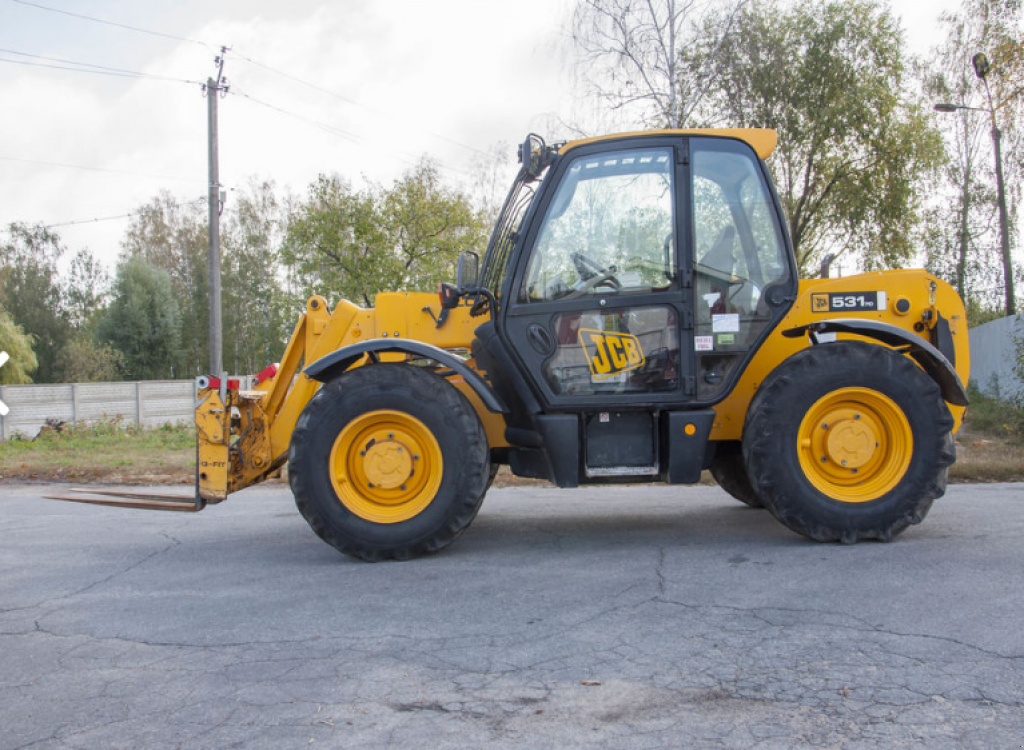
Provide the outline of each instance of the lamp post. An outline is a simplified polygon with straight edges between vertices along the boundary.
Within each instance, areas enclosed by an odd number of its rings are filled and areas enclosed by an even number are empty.
[[[946,103],[937,103],[933,106],[936,111],[948,113],[963,110],[988,112],[991,120],[991,134],[994,150],[1002,260],[1004,273],[1005,309],[1006,315],[1016,315],[1016,308],[1012,260],[1010,255],[1009,232],[1001,148],[1001,132],[996,123],[995,110],[987,81],[987,77],[990,67],[986,56],[982,53],[978,53],[971,59],[977,77],[983,81],[988,99],[988,108],[978,108],[960,104]]]

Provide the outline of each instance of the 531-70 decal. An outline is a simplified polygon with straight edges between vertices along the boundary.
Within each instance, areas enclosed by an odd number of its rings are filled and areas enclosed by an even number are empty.
[[[859,312],[871,312],[884,310],[886,306],[886,291],[870,291],[868,292],[824,292],[811,294],[811,312],[816,313]]]

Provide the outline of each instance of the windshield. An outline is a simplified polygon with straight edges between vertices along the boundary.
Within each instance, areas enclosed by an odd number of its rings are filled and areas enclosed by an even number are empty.
[[[537,182],[522,168],[504,204],[489,242],[485,256],[480,280],[480,284],[494,295],[495,299],[500,301],[501,287],[504,280],[511,253],[519,238],[519,232],[524,216],[535,195]]]

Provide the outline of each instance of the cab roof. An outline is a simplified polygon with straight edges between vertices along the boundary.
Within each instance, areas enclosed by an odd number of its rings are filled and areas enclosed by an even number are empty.
[[[686,135],[727,137],[741,140],[751,146],[760,159],[767,159],[773,152],[777,144],[777,133],[774,129],[752,128],[709,128],[705,129],[669,129],[641,131],[612,134],[590,138],[571,141],[566,143],[558,152],[564,154],[573,149],[581,146],[604,141],[643,136],[673,136]]]

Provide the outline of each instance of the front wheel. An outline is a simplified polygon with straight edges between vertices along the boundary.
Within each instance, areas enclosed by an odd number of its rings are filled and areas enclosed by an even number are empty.
[[[369,561],[410,558],[437,551],[451,543],[474,520],[487,487],[491,467],[486,436],[477,416],[467,399],[446,381],[429,371],[403,364],[381,364],[358,368],[323,386],[305,408],[291,437],[289,479],[298,508],[315,532],[325,541],[346,554]]]
[[[751,403],[743,436],[743,452],[747,469],[765,506],[787,527],[814,540],[853,543],[867,538],[888,541],[925,517],[935,499],[945,493],[947,468],[956,458],[951,432],[954,422],[934,381],[907,357],[885,347],[861,342],[845,341],[814,346],[789,358],[768,377]]]

